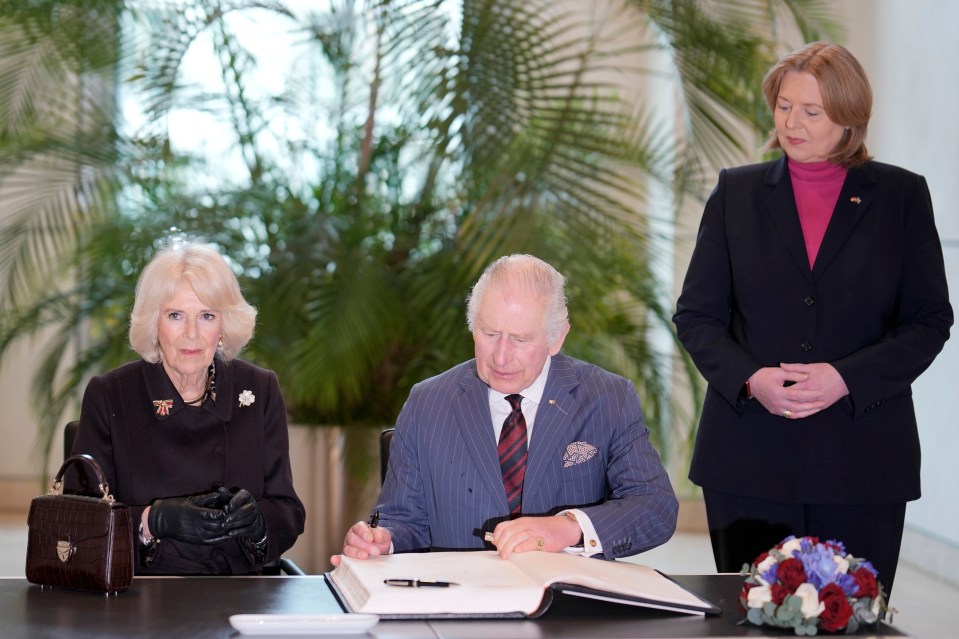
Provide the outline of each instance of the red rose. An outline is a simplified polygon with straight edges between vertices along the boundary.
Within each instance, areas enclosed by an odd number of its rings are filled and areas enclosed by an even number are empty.
[[[757,585],[756,584],[744,582],[743,586],[740,592],[739,598],[742,610],[747,611],[748,592]]]
[[[794,593],[794,589],[791,589],[779,583],[775,583],[770,586],[772,601],[777,606],[782,604],[786,597]]]
[[[856,597],[868,597],[873,598],[877,596],[878,592],[878,585],[875,575],[870,571],[864,568],[860,568],[850,573],[854,579],[858,587],[857,592],[853,595]]]
[[[794,592],[798,586],[805,582],[807,578],[802,562],[798,559],[793,557],[785,560],[780,563],[777,568],[777,580],[792,592]]]
[[[819,600],[826,606],[820,616],[820,627],[827,632],[835,632],[845,628],[854,611],[841,588],[836,583],[830,583],[821,589],[819,593]]]

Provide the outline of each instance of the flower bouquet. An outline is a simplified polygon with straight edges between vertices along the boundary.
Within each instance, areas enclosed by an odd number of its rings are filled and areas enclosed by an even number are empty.
[[[740,594],[740,601],[747,614],[745,621],[758,625],[792,628],[797,636],[814,636],[819,630],[832,633],[843,631],[850,633],[856,632],[860,626],[877,623],[886,610],[883,590],[876,577],[878,573],[869,562],[848,554],[843,544],[837,541],[820,542],[818,538],[790,536],[773,548],[757,557],[752,565],[744,567],[742,574],[747,576]]]

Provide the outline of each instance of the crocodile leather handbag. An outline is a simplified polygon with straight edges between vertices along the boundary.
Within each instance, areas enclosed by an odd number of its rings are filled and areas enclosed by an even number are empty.
[[[26,562],[26,577],[30,582],[46,586],[93,591],[112,594],[129,589],[133,578],[134,555],[133,532],[130,509],[111,495],[101,469],[90,455],[73,455],[64,461],[49,492],[32,500],[28,517],[28,540]],[[62,480],[66,469],[72,464],[86,464],[95,474],[103,497],[63,494]]]

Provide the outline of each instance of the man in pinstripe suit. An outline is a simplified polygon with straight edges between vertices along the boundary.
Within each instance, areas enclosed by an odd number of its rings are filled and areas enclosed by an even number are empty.
[[[511,255],[490,264],[468,298],[467,320],[475,343],[475,358],[415,386],[399,416],[391,446],[388,471],[376,508],[379,526],[356,523],[345,536],[343,554],[361,559],[393,552],[496,548],[501,555],[538,550],[614,558],[637,554],[666,542],[675,531],[678,503],[658,454],[651,445],[636,390],[628,379],[559,353],[569,329],[564,277],[548,264],[530,255]],[[505,396],[520,393],[527,430],[528,451],[520,514],[511,516],[496,448],[502,427],[512,408]],[[338,566],[340,554],[330,558]]]

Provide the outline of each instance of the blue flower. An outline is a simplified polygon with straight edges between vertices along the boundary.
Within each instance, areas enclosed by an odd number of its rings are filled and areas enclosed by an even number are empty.
[[[827,540],[826,544],[831,546],[835,548],[836,554],[840,556],[845,556],[848,554],[845,546],[843,542],[838,540],[831,540]]]
[[[807,544],[804,539],[803,550],[799,556],[807,575],[807,581],[819,589],[830,583],[836,581],[837,571],[837,565],[833,558],[833,551],[821,544]]]
[[[854,577],[847,573],[842,574],[838,574],[835,580],[836,584],[840,587],[847,596],[852,597],[858,592],[859,587]]]
[[[769,568],[769,569],[759,575],[766,583],[770,584],[775,583],[778,579],[778,563],[773,563]]]
[[[870,572],[875,576],[878,576],[878,570],[872,565],[870,561],[866,560],[862,560],[858,563],[858,567],[864,568]]]

